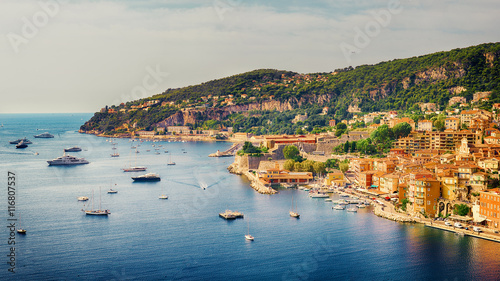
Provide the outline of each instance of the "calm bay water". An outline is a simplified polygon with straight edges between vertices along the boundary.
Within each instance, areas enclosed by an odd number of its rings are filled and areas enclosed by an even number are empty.
[[[308,198],[306,192],[298,190],[281,190],[279,194],[271,196],[256,193],[244,178],[227,173],[226,168],[234,158],[208,158],[208,154],[228,148],[231,143],[171,142],[131,142],[127,139],[114,140],[120,157],[111,158],[112,146],[106,139],[77,133],[78,129],[92,114],[1,114],[0,121],[5,126],[0,129],[0,181],[3,187],[0,198],[1,220],[7,226],[7,171],[15,172],[17,176],[16,215],[21,214],[22,226],[29,231],[25,236],[16,235],[16,274],[8,273],[9,233],[6,227],[0,232],[1,280],[131,280],[135,279],[196,280],[315,280],[334,279],[371,280],[498,280],[500,276],[500,244],[415,225],[403,225],[376,217],[367,209],[354,213],[332,210],[332,204],[319,199]],[[63,155],[63,147],[80,146],[85,150],[69,154],[88,159],[91,164],[72,167],[49,167],[46,161]],[[76,200],[77,196],[99,197],[100,188],[102,206],[112,211],[109,217],[89,217],[82,214],[83,203]],[[130,177],[142,173],[125,173],[120,169],[135,164],[148,166],[148,172],[160,173],[162,180],[157,183],[133,183]],[[226,209],[238,210],[246,214],[243,220],[225,221],[217,216]],[[34,144],[21,151],[7,141],[27,136]],[[302,216],[299,220],[288,217],[292,195]],[[55,139],[36,139],[32,136],[47,131],[55,135]],[[256,238],[252,243],[243,239],[248,230]],[[158,196],[163,193],[169,195],[169,200],[159,200]],[[136,155],[130,147],[138,144],[140,153]],[[106,194],[110,187],[118,190],[118,194]],[[168,166],[170,154],[176,166]]]

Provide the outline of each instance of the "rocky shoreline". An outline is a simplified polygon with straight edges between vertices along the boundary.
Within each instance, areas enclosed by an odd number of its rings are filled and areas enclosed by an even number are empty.
[[[403,214],[397,213],[388,212],[384,210],[384,207],[376,205],[373,211],[373,212],[376,216],[402,223],[416,223],[417,221],[413,218]]]
[[[271,195],[277,193],[277,192],[274,188],[268,187],[264,185],[259,181],[257,176],[245,169],[240,169],[237,163],[233,163],[227,168],[229,172],[234,174],[246,176],[251,183],[250,186],[259,193]]]

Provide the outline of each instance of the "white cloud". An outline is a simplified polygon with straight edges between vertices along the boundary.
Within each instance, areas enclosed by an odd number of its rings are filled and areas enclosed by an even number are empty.
[[[107,104],[133,97],[132,90],[141,84],[147,74],[146,67],[159,65],[163,71],[171,74],[148,93],[150,95],[158,93],[169,87],[180,87],[259,68],[274,68],[302,72],[330,71],[337,68],[417,55],[487,42],[499,41],[499,35],[495,28],[499,23],[498,14],[500,7],[493,1],[477,1],[471,4],[465,1],[437,3],[425,1],[402,2],[402,12],[392,16],[390,24],[382,29],[361,52],[351,55],[352,61],[347,61],[339,48],[340,42],[353,43],[355,27],[363,28],[374,19],[370,12],[386,9],[388,1],[313,1],[309,8],[294,0],[287,5],[278,0],[266,6],[264,1],[250,6],[237,1],[226,3],[236,3],[223,13],[222,20],[212,2],[190,1],[184,2],[160,1],[75,1],[60,5],[60,11],[54,16],[25,44],[19,44],[19,52],[15,53],[6,36],[10,33],[22,34],[23,17],[29,19],[42,10],[36,1],[30,3],[7,0],[0,4],[0,32],[5,38],[0,44],[1,67],[0,75],[5,78],[0,85],[3,101],[0,105],[0,112],[92,112]],[[25,97],[21,103],[19,96]]]

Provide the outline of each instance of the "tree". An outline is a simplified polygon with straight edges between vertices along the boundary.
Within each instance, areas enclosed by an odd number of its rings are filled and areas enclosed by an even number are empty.
[[[298,155],[299,157],[300,155],[298,154],[300,154],[299,150],[296,146],[292,145],[288,145],[283,148],[283,153],[285,158],[288,159],[296,159]]]
[[[338,160],[336,159],[328,159],[325,163],[325,167],[330,168],[338,168]]]
[[[296,135],[302,135],[306,133],[302,128],[297,128],[295,132]]]
[[[344,134],[347,129],[347,125],[344,123],[339,123],[336,125],[336,129],[335,136],[339,137],[343,134]]]
[[[346,153],[350,152],[349,151],[350,146],[348,141],[346,141],[346,143],[344,145],[344,152]]]
[[[463,216],[467,215],[470,211],[470,207],[469,207],[465,204],[455,204],[454,207],[453,213],[457,215]]]
[[[357,148],[357,143],[356,141],[352,141],[350,144],[350,149],[351,153],[355,151]]]
[[[404,211],[408,210],[407,209],[407,205],[410,201],[406,198],[404,198],[401,202],[402,204],[401,209]]]
[[[287,160],[286,160],[284,164],[284,169],[289,171],[293,171],[294,169],[295,161],[291,159]]]
[[[257,147],[253,146],[251,142],[246,141],[242,149],[244,153],[252,154],[253,153],[259,153],[261,152]]]
[[[345,130],[347,129],[347,125],[344,123],[339,123],[336,125],[336,129],[339,130]]]
[[[310,172],[314,172],[314,164],[315,162],[311,160],[306,160],[301,163],[302,172],[303,171]]]
[[[445,122],[442,120],[435,120],[433,123],[433,125],[437,130],[442,132],[443,130],[444,132],[445,126]]]
[[[302,168],[301,163],[297,163],[297,161],[294,165],[294,169],[293,170],[298,172],[302,171]]]
[[[349,168],[349,164],[347,163],[341,163],[339,164],[339,168],[344,174]]]
[[[325,172],[325,166],[323,162],[316,162],[313,164],[314,172],[317,174],[321,174]]]
[[[406,122],[402,122],[395,125],[392,129],[395,139],[397,139],[408,136],[412,129],[411,125]]]

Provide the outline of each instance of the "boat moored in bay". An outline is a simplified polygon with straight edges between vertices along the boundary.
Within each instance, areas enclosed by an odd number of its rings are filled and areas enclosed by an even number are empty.
[[[34,135],[35,138],[54,138],[54,135],[51,134],[47,132],[37,135]]]
[[[66,153],[64,153],[63,156],[57,158],[52,160],[47,161],[49,165],[49,166],[62,165],[72,165],[89,164],[89,161],[88,161],[83,158],[78,158],[70,155],[66,155]]]
[[[18,139],[13,141],[9,141],[10,144],[19,144],[20,142],[24,142],[26,144],[32,144],[32,142],[25,138],[21,139]]]
[[[28,147],[28,145],[23,141],[19,142],[16,146],[16,149],[20,149]]]
[[[242,218],[244,217],[243,213],[241,213],[237,211],[226,210],[224,213],[219,213],[219,216],[227,220],[230,220],[238,218]]]
[[[135,182],[149,182],[160,181],[161,179],[159,175],[154,173],[150,173],[142,175],[136,177],[132,177],[132,178],[134,181]]]

